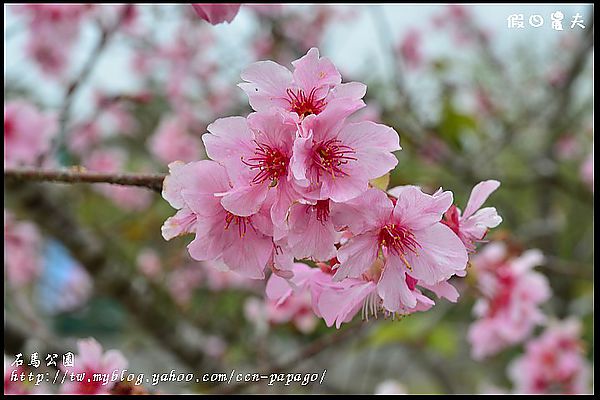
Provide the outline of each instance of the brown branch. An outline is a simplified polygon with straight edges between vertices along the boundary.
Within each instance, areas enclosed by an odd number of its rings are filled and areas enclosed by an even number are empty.
[[[153,190],[161,193],[163,181],[166,175],[162,174],[104,173],[86,171],[85,169],[57,170],[43,170],[27,168],[8,168],[4,170],[4,179],[15,181],[59,182],[62,183],[106,183],[119,185],[144,187]]]

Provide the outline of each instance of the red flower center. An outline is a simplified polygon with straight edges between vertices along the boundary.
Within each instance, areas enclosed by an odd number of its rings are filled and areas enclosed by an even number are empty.
[[[490,302],[489,313],[489,317],[494,317],[499,311],[508,307],[512,298],[512,295],[515,282],[514,277],[510,273],[499,270],[497,280],[499,288],[496,293],[493,297]]]
[[[308,95],[301,88],[295,91],[289,88],[285,91],[288,95],[288,99],[286,99],[290,104],[290,110],[297,113],[301,117],[305,117],[311,114],[315,114],[316,115],[323,111],[326,105],[325,99],[316,99],[316,88],[313,88]]]
[[[444,219],[441,222],[446,225],[458,236],[460,236],[459,233],[460,229],[459,216],[457,208],[455,205],[451,205],[444,215]]]
[[[408,252],[411,252],[417,254],[418,249],[421,248],[414,235],[410,230],[402,226],[392,223],[390,223],[383,227],[380,232],[378,239],[380,248],[385,248],[390,253],[398,255],[402,260],[407,268],[412,271],[412,268],[405,257]]]
[[[239,237],[242,238],[244,237],[247,231],[247,225],[249,225],[253,230],[254,228],[250,217],[243,217],[235,215],[229,212],[227,212],[225,219],[225,225],[224,229],[227,231],[232,223],[238,226]]]
[[[349,175],[341,168],[350,161],[355,161],[358,159],[351,155],[356,153],[354,149],[348,146],[342,144],[341,140],[335,139],[328,139],[330,140],[320,142],[315,146],[312,159],[316,177],[316,181],[319,182],[322,173],[324,172],[331,175],[332,179],[339,177]]]
[[[255,152],[255,156],[245,161],[242,156],[242,161],[245,165],[249,166],[251,170],[258,170],[258,172],[251,182],[255,184],[259,184],[271,179],[271,186],[276,186],[278,182],[278,178],[286,175],[289,158],[278,149],[274,148],[267,144],[262,144],[254,141],[256,145]]]
[[[323,224],[327,221],[330,213],[329,202],[329,200],[318,200],[316,204],[312,207],[316,210],[316,214],[317,220]]]

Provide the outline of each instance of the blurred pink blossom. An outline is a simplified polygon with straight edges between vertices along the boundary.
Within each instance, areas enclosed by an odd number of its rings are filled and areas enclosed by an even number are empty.
[[[540,336],[530,341],[526,344],[525,354],[512,362],[509,366],[508,373],[515,385],[514,392],[522,394],[592,394],[589,384],[590,376],[590,367],[584,355],[583,344],[580,338],[581,332],[581,322],[572,318],[564,321],[553,321]]]
[[[38,110],[34,105],[22,100],[15,100],[5,104],[4,109],[4,163],[5,167],[11,167],[23,165],[32,166],[36,166],[41,157],[47,156],[51,146],[51,142],[58,130],[57,119],[55,115],[51,113],[44,113]]]
[[[175,161],[189,162],[200,158],[201,143],[200,138],[191,135],[187,124],[184,120],[172,115],[162,118],[158,127],[155,132],[150,138],[148,144],[151,153],[160,161],[165,164]]]
[[[36,226],[29,222],[23,221],[18,222],[11,212],[5,209],[4,214],[4,259],[6,278],[9,284],[16,287],[20,287],[33,282],[41,274],[43,266],[42,251],[42,238]]]
[[[581,166],[580,170],[580,174],[581,178],[585,184],[589,187],[592,192],[594,191],[594,156],[593,151],[585,160]]]
[[[229,3],[219,4],[221,3],[191,3],[198,16],[213,25],[219,24],[225,22],[230,23],[234,19],[238,12],[241,4]]]
[[[550,298],[551,292],[548,282],[545,276],[532,270],[532,268],[543,263],[544,258],[539,250],[529,250],[525,252],[518,258],[507,258],[506,246],[500,242],[495,242],[486,246],[472,260],[473,268],[477,278],[477,286],[482,296],[476,303],[473,311],[478,319],[469,328],[468,339],[472,346],[472,357],[478,360],[497,353],[508,346],[514,345],[526,339],[532,332],[535,326],[543,322],[546,318],[538,306]]]
[[[136,261],[137,267],[140,272],[144,275],[150,279],[155,279],[161,274],[162,270],[161,261],[159,256],[155,249],[147,248],[143,248],[138,254]]]
[[[410,29],[399,43],[397,51],[402,58],[402,60],[409,69],[417,69],[423,64],[423,57],[421,51],[421,33],[415,29]]]
[[[60,387],[60,394],[108,394],[116,382],[110,382],[104,385],[102,380],[96,380],[92,379],[94,374],[106,374],[110,377],[114,373],[120,376],[121,372],[127,367],[127,361],[121,352],[116,350],[111,350],[104,352],[101,345],[93,338],[81,339],[77,341],[78,352],[75,358],[73,367],[64,367],[61,363],[60,368],[65,372],[77,374],[85,374],[85,379],[80,382],[68,380]]]

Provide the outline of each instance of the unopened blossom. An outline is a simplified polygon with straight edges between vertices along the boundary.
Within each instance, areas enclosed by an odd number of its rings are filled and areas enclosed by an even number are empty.
[[[590,367],[585,355],[584,344],[581,338],[581,322],[572,318],[564,321],[553,321],[540,336],[529,341],[526,345],[524,354],[509,365],[508,374],[514,384],[514,392],[522,394],[588,394],[592,393],[590,386]]]
[[[492,207],[481,208],[482,204],[486,201],[490,194],[500,186],[500,182],[494,180],[482,181],[474,187],[469,198],[467,205],[463,213],[453,204],[444,215],[443,223],[452,229],[463,242],[470,252],[475,252],[475,243],[481,241],[485,236],[488,230],[497,226],[502,222],[502,218],[497,214],[496,208]]]
[[[472,346],[472,357],[479,360],[497,353],[507,347],[522,342],[531,334],[535,326],[543,322],[545,318],[539,307],[542,303],[549,299],[551,293],[549,285],[545,276],[532,270],[536,266],[543,263],[543,254],[538,250],[528,250],[519,257],[511,259],[507,254],[506,246],[499,241],[486,246],[472,260],[473,268],[477,278],[477,286],[482,295],[475,305],[474,312],[478,319],[469,327],[468,338]]]
[[[81,382],[68,380],[60,387],[61,394],[108,394],[116,382],[110,382],[104,385],[102,380],[97,380],[93,379],[94,374],[106,374],[110,377],[114,373],[120,376],[121,372],[127,367],[127,361],[121,352],[117,350],[109,350],[104,352],[101,344],[92,338],[77,340],[78,353],[75,356],[74,367],[66,367],[61,364],[60,367],[63,371],[76,374],[85,374],[85,378]]]
[[[19,287],[31,283],[41,274],[43,267],[43,260],[41,255],[42,249],[42,238],[36,226],[29,222],[25,221],[17,221],[13,214],[5,209],[4,214],[4,262],[7,282],[12,286]]]
[[[306,187],[305,197],[317,200],[331,199],[336,202],[345,202],[365,192],[368,188],[370,180],[384,175],[395,167],[398,162],[393,152],[401,149],[397,132],[391,127],[371,122],[345,123],[337,108],[329,108],[317,118],[313,116],[307,117],[303,123],[301,136],[295,140],[293,157],[291,161],[291,168],[295,178],[301,186]]]
[[[304,56],[293,62],[294,72],[272,61],[261,61],[251,64],[242,72],[241,77],[245,82],[239,84],[249,97],[250,104],[255,111],[266,111],[272,108],[280,109],[290,114],[297,122],[310,115],[318,115],[328,108],[335,108],[339,116],[346,116],[363,107],[365,103],[361,100],[366,92],[366,85],[357,82],[341,83],[341,75],[329,59],[320,57],[318,49],[312,47]]]
[[[275,110],[251,114],[247,119],[242,117],[232,117],[219,119],[207,127],[209,132],[202,137],[209,157],[224,166],[234,186],[222,196],[221,203],[228,211],[240,216],[247,216],[257,213],[262,206],[270,202],[271,217],[274,223],[281,224],[292,202],[300,198],[299,188],[292,175],[290,164],[296,132],[296,126],[290,119]]]
[[[51,141],[57,132],[58,128],[57,120],[55,115],[50,113],[43,113],[34,105],[22,100],[14,100],[5,104],[4,109],[4,163],[5,167],[11,167],[24,165],[29,166],[36,166],[39,162],[40,158],[47,155],[51,147]]]
[[[175,161],[189,162],[199,158],[200,154],[201,144],[200,138],[190,134],[188,124],[181,119],[175,116],[169,116],[162,119],[154,134],[149,139],[148,146],[152,154],[160,161],[166,164]]]
[[[366,274],[377,284],[377,295],[383,299],[382,307],[392,313],[416,307],[418,299],[407,281],[407,275],[426,285],[435,285],[447,280],[453,275],[465,270],[467,262],[467,251],[460,239],[446,226],[440,222],[442,214],[451,206],[453,197],[451,192],[438,192],[434,195],[428,195],[415,186],[405,186],[392,190],[397,197],[393,202],[385,192],[375,189],[370,189],[362,195],[343,204],[335,205],[333,218],[337,225],[346,227],[355,235],[340,248],[337,255],[340,265],[335,276],[338,281],[347,278],[359,278]],[[378,258],[383,262],[379,268],[371,270]]]
[[[192,3],[192,6],[198,16],[213,25],[219,24],[225,22],[230,23],[235,18],[240,8],[241,4],[231,3],[227,4],[213,3]]]
[[[269,230],[271,224],[269,216],[264,210],[248,216],[240,216],[227,211],[221,203],[221,196],[231,189],[229,177],[224,167],[213,161],[205,160],[186,164],[175,162],[169,165],[170,172],[163,184],[163,196],[172,206],[178,210],[177,214],[166,221],[162,229],[165,240],[186,233],[195,233],[195,238],[188,246],[189,253],[196,261],[221,260],[232,270],[249,278],[263,279],[265,266],[273,257],[274,246],[272,238],[262,233]]]

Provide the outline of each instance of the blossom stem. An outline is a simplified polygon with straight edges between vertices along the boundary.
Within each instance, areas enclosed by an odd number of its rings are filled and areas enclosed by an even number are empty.
[[[160,193],[165,175],[163,174],[158,174],[108,173],[93,172],[82,169],[54,170],[46,170],[26,168],[9,168],[4,170],[4,176],[6,180],[23,181],[54,182],[67,183],[106,183],[119,185],[144,187]]]

